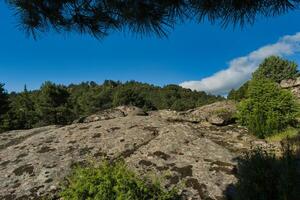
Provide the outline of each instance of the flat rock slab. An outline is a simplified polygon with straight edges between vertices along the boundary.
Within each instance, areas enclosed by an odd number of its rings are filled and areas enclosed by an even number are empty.
[[[182,185],[181,192],[186,199],[214,199],[219,200],[224,198],[224,192],[228,186],[236,181],[235,158],[244,151],[251,148],[252,144],[256,142],[267,146],[265,142],[257,140],[248,135],[246,130],[236,126],[216,127],[203,124],[195,124],[187,122],[171,122],[165,119],[156,111],[147,116],[140,116],[134,115],[122,116],[110,119],[86,123],[78,123],[63,127],[51,126],[23,131],[11,131],[0,135],[0,199],[9,199],[13,200],[24,199],[41,199],[45,196],[57,194],[61,182],[75,164],[83,163],[90,159],[112,159],[124,158],[130,167],[138,173],[145,175],[156,174],[157,177],[163,177],[163,184],[168,188],[178,185]]]

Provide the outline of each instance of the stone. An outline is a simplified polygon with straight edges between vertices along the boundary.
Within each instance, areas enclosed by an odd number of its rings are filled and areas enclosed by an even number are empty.
[[[289,88],[294,87],[295,81],[294,79],[288,79],[286,80],[282,80],[280,84],[281,88],[285,89]]]
[[[223,101],[221,102],[217,102],[212,104],[197,108],[188,111],[180,112],[172,111],[168,110],[160,111],[161,117],[162,117],[170,121],[199,123],[204,122],[208,122],[214,125],[222,126],[227,125],[234,122],[235,121],[235,117],[234,116],[236,112],[236,103],[232,101]]]
[[[221,126],[226,125],[227,125],[227,121],[231,120],[229,118],[229,120],[224,117],[221,117],[217,115],[212,115],[214,116],[210,116],[208,119],[208,122],[212,124],[213,125]]]
[[[291,91],[296,97],[300,102],[300,77],[295,78],[297,79],[290,79],[281,81],[280,86],[280,87],[284,89],[288,89],[291,90]]]
[[[97,113],[87,117],[81,117],[81,118],[74,121],[73,124],[80,123],[87,123],[99,121],[104,120],[114,119],[116,118],[125,117],[129,115],[132,116],[147,116],[148,114],[140,108],[133,106],[120,106],[118,107],[102,111],[100,111]]]
[[[147,113],[142,109],[134,106],[120,106],[115,109],[117,109],[121,111],[126,115],[124,116],[146,116],[149,114]]]

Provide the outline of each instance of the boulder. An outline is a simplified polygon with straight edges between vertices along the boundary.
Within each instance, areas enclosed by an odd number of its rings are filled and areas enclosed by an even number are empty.
[[[117,109],[121,111],[127,116],[147,116],[148,114],[142,109],[135,106],[120,106],[115,109]]]
[[[280,86],[281,88],[286,89],[290,89],[292,92],[299,100],[300,102],[300,77],[299,77],[295,79],[290,79],[281,81]]]
[[[218,102],[208,105],[204,106],[194,109],[182,112],[171,111],[169,110],[160,111],[161,116],[166,119],[170,121],[187,122],[195,123],[208,122],[214,125],[222,126],[230,124],[235,121],[236,105],[236,103],[232,101],[220,101],[222,102]]]
[[[294,87],[296,80],[292,79],[288,79],[286,80],[282,80],[280,84],[280,87],[284,89],[290,88]]]
[[[121,110],[117,109],[113,108],[115,109],[110,109],[98,112],[98,113],[92,115],[87,117],[83,117],[79,119],[74,121],[73,123],[87,123],[99,121],[112,119],[120,117],[124,117],[126,116]]]
[[[91,115],[87,117],[82,117],[74,121],[73,124],[80,123],[87,123],[105,120],[113,119],[121,117],[132,116],[147,116],[148,114],[140,108],[133,106],[119,106],[119,107],[106,110],[98,112],[98,113]]]

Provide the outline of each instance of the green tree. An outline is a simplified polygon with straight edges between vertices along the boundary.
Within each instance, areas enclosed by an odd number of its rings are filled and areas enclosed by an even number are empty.
[[[32,97],[33,95],[28,92],[25,85],[24,91],[15,96],[10,98],[10,109],[7,115],[6,121],[6,125],[12,129],[28,129],[33,128],[36,123],[38,122],[39,118],[35,109],[35,103]]]
[[[9,102],[8,98],[9,98],[8,94],[4,88],[4,84],[1,84],[0,82],[0,132],[4,131],[6,128],[4,126],[4,119],[6,114],[9,109]]]
[[[38,96],[37,111],[38,111],[41,118],[41,122],[43,125],[56,124],[66,124],[70,122],[74,119],[73,114],[71,111],[71,107],[69,103],[68,99],[70,95],[66,88],[65,87],[61,85],[57,85],[48,81],[43,84],[39,92]]]
[[[252,80],[249,85],[247,96],[247,98],[240,103],[238,107],[238,117],[241,124],[245,126],[258,137],[263,138],[268,135],[278,132],[284,129],[289,125],[293,123],[296,117],[297,113],[297,105],[293,95],[288,91],[280,89],[278,85],[272,81],[268,79],[262,79],[258,80]]]
[[[253,79],[262,79],[266,78],[274,81],[278,83],[285,79],[289,79],[294,78],[299,75],[298,74],[298,70],[297,69],[298,65],[294,62],[283,59],[277,56],[273,56],[266,58],[260,65],[258,69],[253,73]]]
[[[230,91],[227,98],[230,100],[239,101],[240,101],[246,98],[247,94],[247,92],[249,85],[249,81],[246,82],[246,83],[242,85],[239,89],[235,90],[234,89]]]
[[[139,93],[132,88],[122,87],[124,88],[120,88],[114,95],[113,100],[113,106],[115,107],[123,105],[128,105],[135,106],[148,110],[154,109],[154,107],[151,102],[142,97]]]
[[[97,96],[101,91],[101,89],[97,86],[99,85],[92,84],[89,82],[85,82],[78,85],[75,85],[69,86],[68,90],[70,94],[69,101],[73,108],[73,111],[76,115],[76,117],[79,117],[88,115],[92,113],[94,113],[99,109],[97,106]]]
[[[4,88],[4,84],[1,84],[0,82],[0,117],[5,114],[8,110],[8,103],[9,105],[8,98],[8,94],[5,90]]]
[[[5,120],[5,124],[8,129],[28,129],[33,128],[36,123],[37,123],[39,119],[35,109],[35,103],[33,100],[33,95],[28,92],[25,85],[24,91],[14,96],[10,96],[10,103],[9,105],[10,109],[7,114]]]

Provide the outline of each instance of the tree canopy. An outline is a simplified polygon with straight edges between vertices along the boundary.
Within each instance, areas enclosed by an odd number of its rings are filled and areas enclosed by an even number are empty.
[[[298,66],[295,62],[283,59],[283,58],[276,56],[273,56],[266,58],[260,65],[258,69],[253,73],[253,78],[255,79],[259,79],[266,78],[278,83],[279,83],[283,80],[288,79],[292,79],[298,76],[299,75],[298,70]]]
[[[68,32],[73,31],[86,34],[90,34],[98,38],[104,37],[114,31],[128,31],[140,34],[155,34],[160,36],[164,36],[177,24],[191,19],[200,22],[206,19],[212,23],[219,22],[224,26],[231,24],[237,24],[242,25],[246,23],[253,23],[258,16],[276,16],[297,8],[300,4],[300,0],[162,0],[63,0],[5,0],[8,4],[17,14],[20,18],[20,23],[27,32],[35,36],[37,32],[46,32],[52,29],[61,32]]]
[[[4,88],[4,84],[0,83],[0,116],[6,112],[8,108],[8,95]]]

